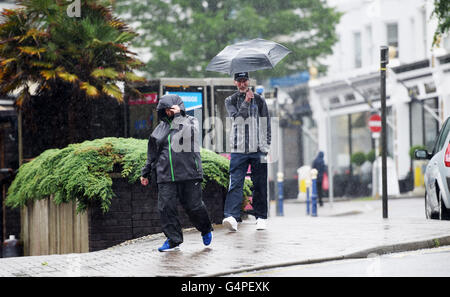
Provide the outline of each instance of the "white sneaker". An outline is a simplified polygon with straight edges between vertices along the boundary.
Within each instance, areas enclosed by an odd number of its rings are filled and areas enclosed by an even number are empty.
[[[258,218],[256,221],[256,230],[266,230],[267,228],[267,219]]]
[[[225,227],[231,231],[236,233],[237,229],[238,224],[235,218],[231,216],[226,218],[225,218],[222,223],[224,227]]]

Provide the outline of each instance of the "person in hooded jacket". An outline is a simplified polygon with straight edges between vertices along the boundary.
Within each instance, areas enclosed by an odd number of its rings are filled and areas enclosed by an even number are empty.
[[[161,97],[157,106],[158,115],[160,122],[149,137],[146,165],[141,169],[141,185],[146,186],[150,183],[158,185],[158,207],[163,232],[168,238],[158,250],[162,252],[179,250],[179,246],[183,241],[182,228],[178,217],[177,204],[179,200],[194,227],[201,232],[204,245],[209,245],[212,240],[212,225],[206,208],[202,198],[202,184],[203,175],[198,136],[199,132],[197,119],[186,114],[184,104],[178,95],[169,94]]]
[[[323,206],[322,195],[323,197],[322,185],[324,173],[326,168],[324,160],[324,153],[321,151],[319,151],[318,155],[317,155],[312,164],[312,168],[315,168],[318,172],[317,179],[316,181],[317,185],[316,190],[317,188],[317,194],[320,206]]]

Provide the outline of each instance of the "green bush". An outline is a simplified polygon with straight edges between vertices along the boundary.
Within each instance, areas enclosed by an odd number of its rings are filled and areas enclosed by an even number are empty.
[[[29,201],[45,199],[52,195],[56,204],[71,201],[77,201],[77,212],[85,211],[90,200],[100,200],[102,211],[107,212],[111,203],[111,199],[115,196],[112,190],[112,180],[110,175],[116,167],[121,167],[121,176],[127,179],[129,183],[139,182],[141,168],[145,165],[147,154],[147,140],[128,138],[114,138],[110,137],[71,145],[62,149],[49,149],[31,161],[21,166],[14,180],[9,188],[6,203],[9,207],[19,207],[24,205]],[[202,148],[201,152],[204,174],[203,189],[208,181],[213,181],[228,189],[229,177],[229,160],[211,151]],[[244,196],[251,196],[251,182],[247,179],[244,186]]]
[[[376,151],[373,150],[369,151],[366,155],[366,160],[372,163],[374,162],[376,158],[375,152]]]
[[[361,166],[366,160],[366,155],[362,152],[355,152],[355,153],[351,155],[351,163],[356,164],[354,165]]]

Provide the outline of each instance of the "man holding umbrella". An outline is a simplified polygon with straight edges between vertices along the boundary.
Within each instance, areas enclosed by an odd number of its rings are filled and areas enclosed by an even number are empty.
[[[255,71],[263,69],[271,69],[287,55],[292,52],[284,46],[275,42],[258,38],[251,40],[240,42],[227,46],[212,59],[205,70],[226,73],[230,75],[234,73],[234,78],[238,91],[226,99],[225,103],[228,114],[232,121],[231,140],[230,182],[225,204],[223,225],[233,231],[237,231],[237,221],[240,221],[240,212],[242,203],[244,179],[249,165],[251,166],[251,176],[253,184],[253,195],[252,204],[257,222],[257,230],[266,230],[267,209],[267,163],[266,159],[271,139],[269,114],[265,100],[258,94],[254,94],[249,88],[249,71]]]
[[[253,193],[252,204],[255,216],[257,220],[257,230],[262,230],[266,229],[267,211],[267,163],[266,158],[270,145],[271,136],[270,125],[270,119],[266,102],[263,97],[252,92],[249,88],[249,76],[248,72],[240,72],[234,74],[234,82],[239,91],[225,99],[225,104],[228,114],[232,121],[231,142],[230,181],[228,192],[225,200],[223,225],[231,231],[237,231],[237,222],[241,220],[240,216],[243,197],[243,187],[245,178],[249,165],[251,166],[251,177],[253,184]]]

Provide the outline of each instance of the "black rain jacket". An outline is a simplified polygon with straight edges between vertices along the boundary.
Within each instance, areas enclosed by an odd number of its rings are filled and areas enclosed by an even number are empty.
[[[142,169],[140,174],[144,177],[149,178],[151,183],[155,182],[159,183],[184,181],[189,180],[202,180],[203,174],[198,137],[199,127],[197,119],[186,114],[184,104],[178,95],[169,94],[161,97],[157,107],[158,116],[161,121],[149,137],[146,165]],[[171,119],[166,116],[165,109],[177,104],[181,111]]]

